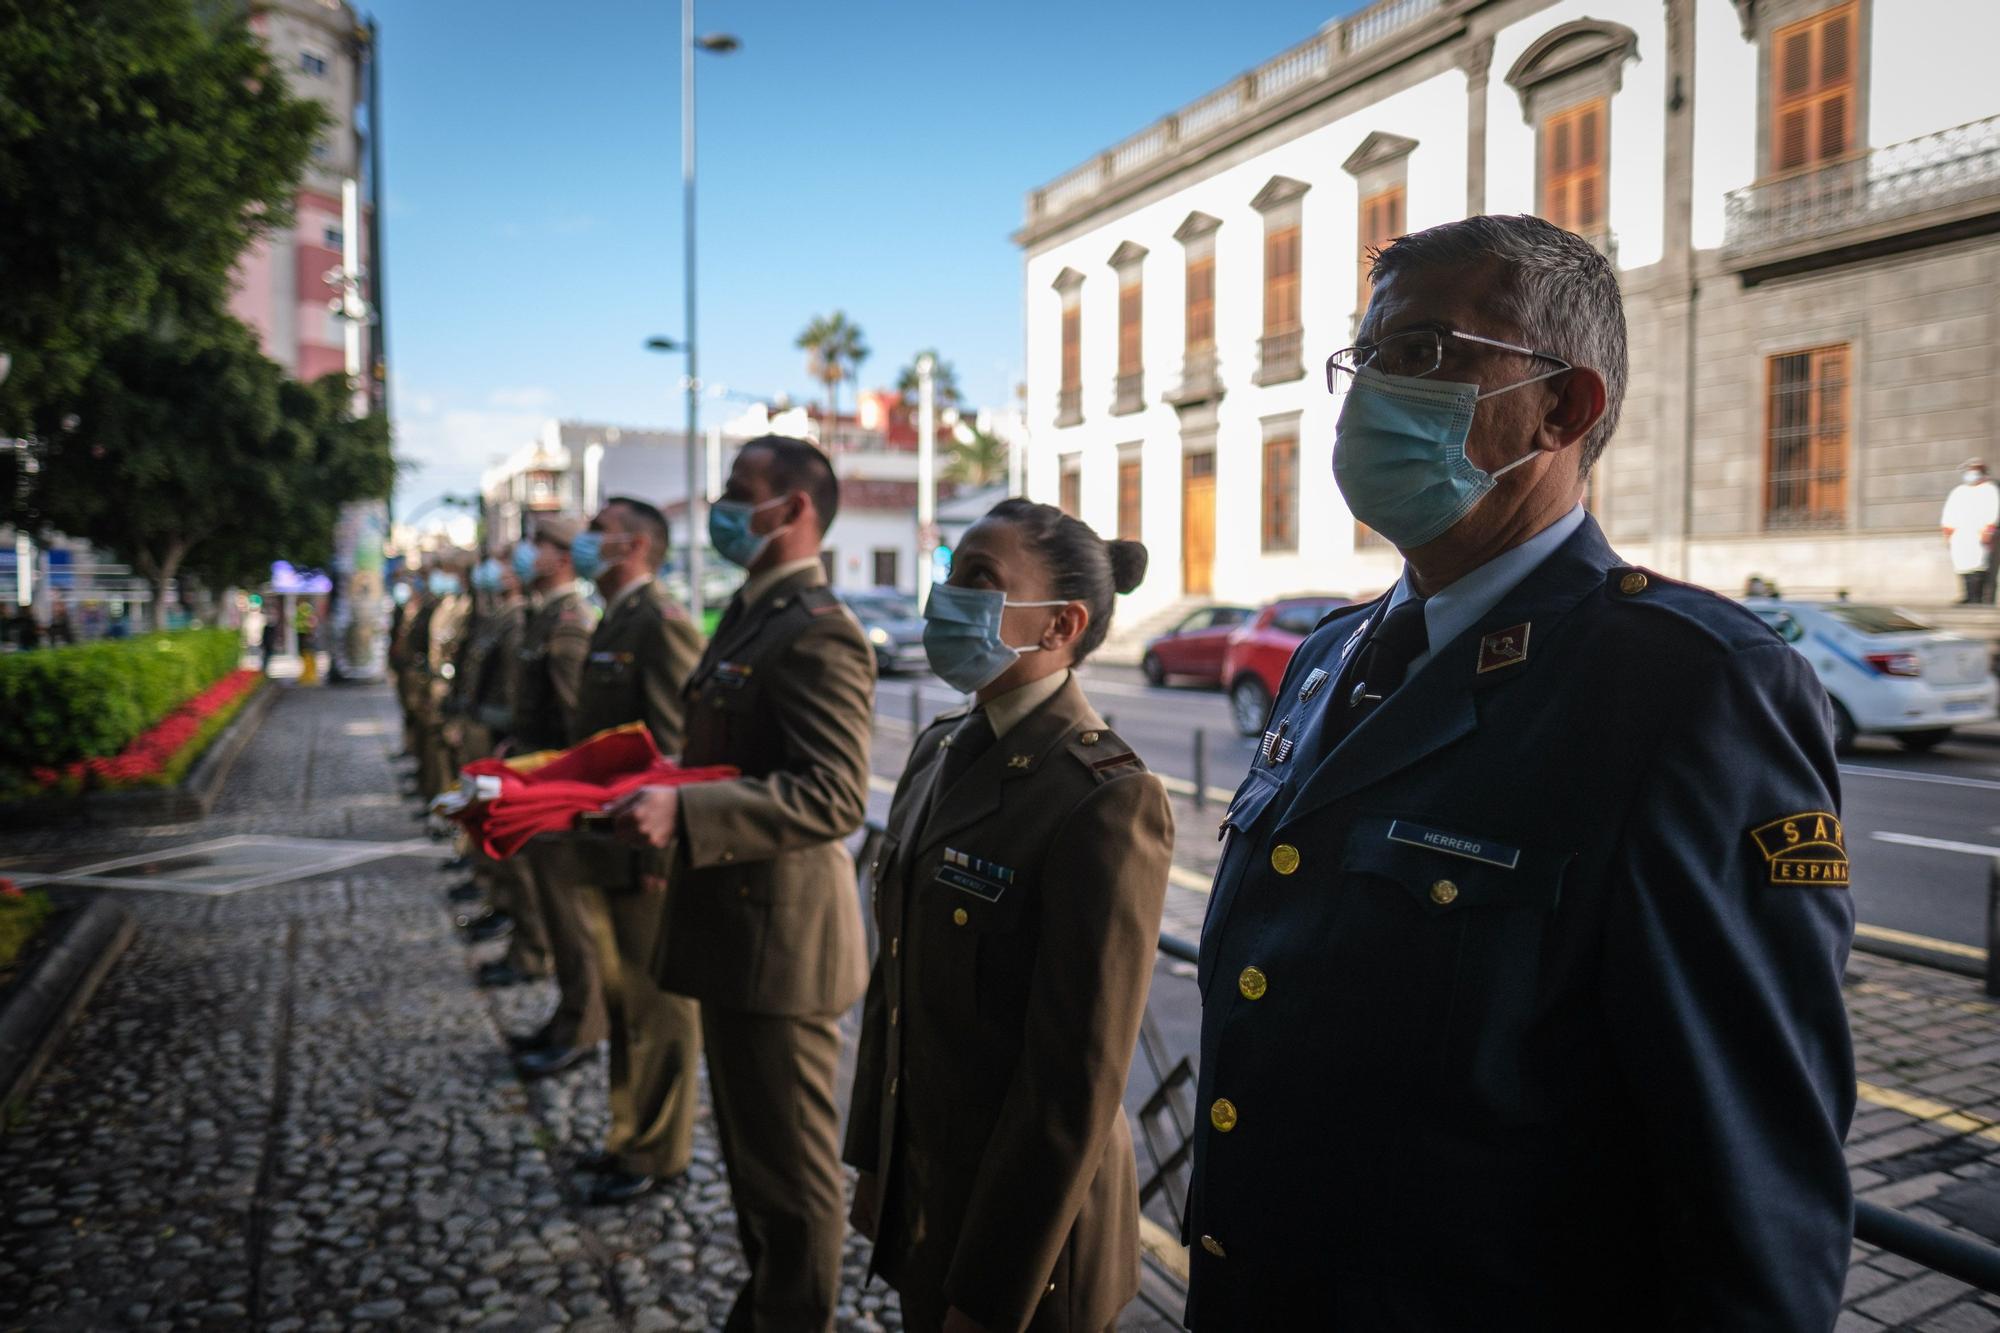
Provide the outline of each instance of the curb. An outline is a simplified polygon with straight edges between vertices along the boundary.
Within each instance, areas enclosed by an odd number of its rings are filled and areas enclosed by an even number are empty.
[[[96,897],[64,922],[56,939],[0,1009],[0,1104],[7,1104],[24,1095],[65,1034],[132,939],[136,929],[130,912],[104,897]]]
[[[66,802],[25,801],[0,805],[0,827],[41,827],[52,823],[73,821],[105,825],[138,825],[189,822],[207,818],[231,769],[281,692],[268,681],[260,685],[239,712],[193,764],[181,782],[172,788],[142,788],[91,793]]]

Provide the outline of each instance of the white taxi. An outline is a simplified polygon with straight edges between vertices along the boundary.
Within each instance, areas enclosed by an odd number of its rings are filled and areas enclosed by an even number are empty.
[[[1994,676],[1990,644],[1937,631],[1907,612],[1890,607],[1846,602],[1751,598],[1744,605],[1809,660],[1833,703],[1837,748],[1846,752],[1859,732],[1888,734],[1910,750],[1927,750],[1945,740],[1957,726],[1992,721],[2000,714],[2000,680]]]

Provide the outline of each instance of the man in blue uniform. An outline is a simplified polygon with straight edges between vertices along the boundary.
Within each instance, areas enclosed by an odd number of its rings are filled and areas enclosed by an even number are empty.
[[[1257,758],[1231,806],[1202,945],[1201,1115],[1188,1217],[1191,1328],[1209,1330],[1827,1330],[1838,1313],[1853,1211],[1842,1147],[1856,1092],[1840,979],[1853,928],[1828,703],[1805,662],[1733,602],[1621,563],[1581,504],[1588,471],[1615,428],[1626,380],[1626,325],[1612,267],[1583,240],[1537,219],[1481,217],[1406,236],[1380,253],[1360,345],[1330,360],[1329,387],[1345,394],[1334,450],[1335,475],[1354,515],[1400,547],[1407,569],[1384,598],[1328,616],[1291,662]]]

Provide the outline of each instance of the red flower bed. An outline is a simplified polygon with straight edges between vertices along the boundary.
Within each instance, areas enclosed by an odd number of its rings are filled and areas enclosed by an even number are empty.
[[[238,670],[196,695],[132,741],[123,751],[116,755],[77,760],[60,767],[38,767],[32,770],[33,781],[45,789],[69,781],[90,788],[139,782],[159,775],[198,734],[209,718],[235,704],[262,680],[260,671]]]

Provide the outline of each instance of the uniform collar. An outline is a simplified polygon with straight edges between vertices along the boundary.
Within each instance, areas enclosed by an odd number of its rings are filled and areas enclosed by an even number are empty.
[[[1071,672],[1067,669],[1037,679],[997,697],[983,707],[996,738],[1004,738],[1011,729],[1064,688],[1071,678]]]
[[[620,606],[633,597],[637,592],[654,584],[655,579],[651,572],[640,576],[621,588],[607,599],[605,609],[607,619]]]
[[[1433,650],[1448,643],[1481,620],[1504,597],[1551,557],[1583,524],[1587,513],[1580,503],[1563,516],[1523,542],[1501,553],[1430,597],[1423,606],[1428,641]],[[1407,566],[1384,608],[1385,614],[1415,595],[1413,572]],[[1409,672],[1414,673],[1431,657],[1429,650],[1410,661]]]
[[[818,557],[805,557],[797,560],[782,563],[749,577],[739,590],[737,596],[746,609],[754,605],[781,583],[806,571],[822,569]],[[823,578],[815,582],[824,582]]]

